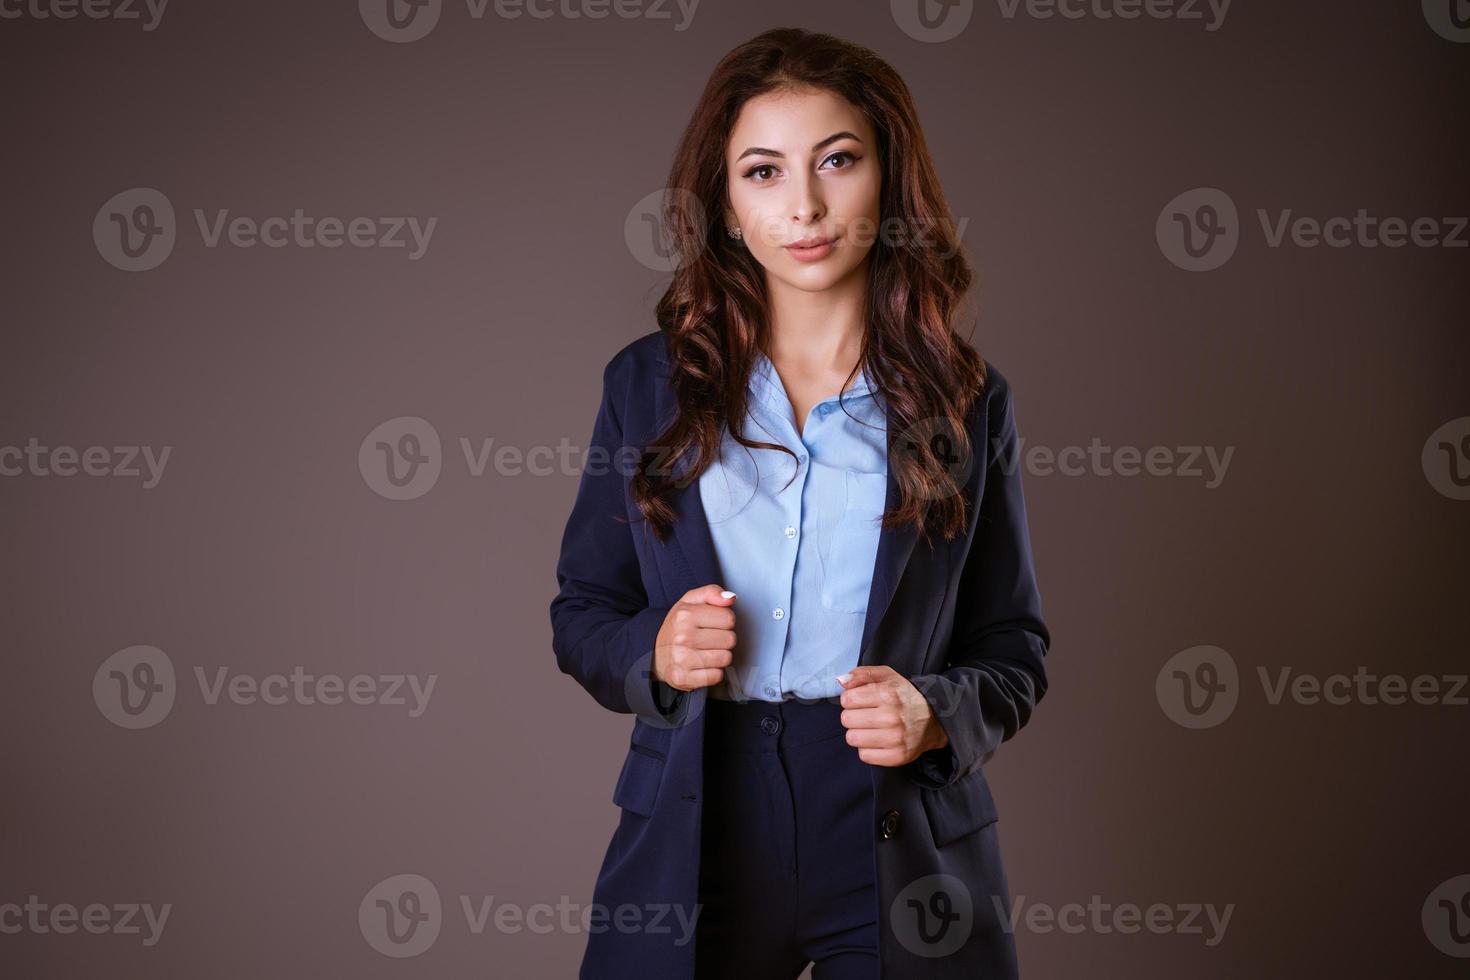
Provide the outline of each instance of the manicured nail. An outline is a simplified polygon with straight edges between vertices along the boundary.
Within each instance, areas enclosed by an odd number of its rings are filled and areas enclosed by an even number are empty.
[[[720,593],[721,597],[726,599],[736,597],[736,592],[726,590]]]
[[[845,673],[843,674],[835,675],[837,680],[842,684],[846,684],[851,678],[851,673]]]

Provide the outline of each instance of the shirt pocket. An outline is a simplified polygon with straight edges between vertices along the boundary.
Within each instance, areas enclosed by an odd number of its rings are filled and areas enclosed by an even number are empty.
[[[821,599],[823,607],[829,610],[854,613],[866,612],[880,534],[880,520],[885,508],[888,474],[846,471],[845,476],[845,504],[834,530],[823,580]]]

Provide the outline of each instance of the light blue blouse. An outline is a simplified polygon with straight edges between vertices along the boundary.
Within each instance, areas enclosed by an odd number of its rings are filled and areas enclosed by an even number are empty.
[[[745,448],[725,431],[720,457],[699,476],[699,487],[725,589],[735,591],[736,637],[732,664],[708,696],[736,700],[834,697],[843,689],[834,676],[856,667],[878,545],[887,481],[886,421],[881,395],[872,388],[861,368],[851,388],[814,406],[798,436],[792,405],[770,358],[758,353],[748,381],[751,405],[742,432],[749,439],[779,443],[797,453],[797,459],[775,450]]]

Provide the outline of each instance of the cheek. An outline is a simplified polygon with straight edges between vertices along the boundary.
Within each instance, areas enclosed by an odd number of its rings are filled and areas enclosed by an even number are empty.
[[[738,216],[744,211],[748,203],[744,190],[744,185],[733,177],[727,179],[726,196],[729,204]]]
[[[878,221],[880,209],[879,185],[876,180],[854,180],[843,188],[840,197],[841,214],[847,221],[863,221],[870,227],[875,227]]]
[[[767,198],[752,192],[748,185],[740,182],[733,182],[728,185],[727,192],[729,205],[745,234],[746,241],[748,246],[759,237],[760,229],[769,222]]]
[[[759,259],[778,255],[782,244],[787,238],[788,222],[784,214],[775,203],[776,199],[774,195],[767,198],[737,202],[735,206],[743,228],[747,246]]]
[[[737,220],[744,226],[747,221],[752,209],[752,201],[743,183],[738,182],[732,178],[727,182],[726,193],[727,204]],[[724,219],[726,215],[722,213],[720,217]]]

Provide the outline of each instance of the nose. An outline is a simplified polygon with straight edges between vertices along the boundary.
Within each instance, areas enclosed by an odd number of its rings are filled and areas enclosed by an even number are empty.
[[[791,206],[791,217],[796,224],[809,224],[819,220],[825,215],[825,209],[821,194],[820,182],[815,175],[808,173],[801,175],[793,184],[795,196]]]

